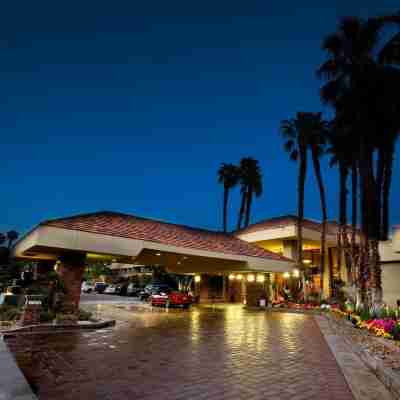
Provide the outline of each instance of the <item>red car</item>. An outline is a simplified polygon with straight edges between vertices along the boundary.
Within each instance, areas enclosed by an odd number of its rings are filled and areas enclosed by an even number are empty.
[[[160,292],[156,294],[151,295],[150,301],[152,306],[159,306],[178,307],[189,308],[192,303],[192,297],[191,295],[176,291],[172,291],[168,293],[164,292]]]

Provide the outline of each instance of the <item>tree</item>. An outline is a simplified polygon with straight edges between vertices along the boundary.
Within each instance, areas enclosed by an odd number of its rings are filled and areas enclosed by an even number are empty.
[[[321,97],[323,101],[334,106],[337,120],[351,131],[353,141],[357,143],[357,164],[352,166],[353,178],[360,177],[359,184],[361,199],[361,241],[358,271],[358,281],[360,300],[365,305],[381,302],[382,291],[381,284],[381,271],[378,248],[378,241],[386,237],[388,226],[388,201],[391,182],[391,174],[394,146],[400,127],[399,115],[400,107],[398,93],[400,86],[399,69],[394,66],[399,65],[400,33],[396,34],[381,47],[381,33],[388,23],[399,23],[399,16],[366,19],[346,18],[342,20],[336,33],[327,37],[322,48],[328,52],[328,59],[319,67],[318,75],[328,81],[321,89]],[[378,159],[377,167],[374,161],[377,155]]]
[[[320,266],[321,286],[321,294],[323,289],[323,278],[325,259],[327,212],[325,193],[319,160],[324,151],[328,129],[328,123],[322,117],[322,113],[302,112],[296,114],[296,117],[289,120],[282,121],[281,126],[281,131],[286,141],[284,145],[285,149],[290,155],[290,159],[294,161],[299,161],[298,188],[298,215],[297,238],[297,262],[300,268],[304,271],[302,251],[303,246],[302,239],[302,228],[304,216],[304,191],[307,167],[307,151],[310,150],[315,174],[317,180],[320,197],[322,217],[321,248]]]
[[[250,221],[252,201],[253,201],[253,195],[259,198],[262,194],[262,178],[261,169],[258,161],[250,157],[241,158],[239,169],[239,179],[241,190],[241,195],[242,197],[238,220],[238,230],[242,227],[243,218],[245,218],[244,226],[247,227]]]
[[[227,227],[228,221],[227,221],[229,193],[231,189],[235,187],[238,183],[239,179],[239,171],[237,166],[230,164],[222,163],[222,164],[218,171],[218,182],[223,184],[224,188],[223,205],[223,231],[227,233]]]
[[[338,257],[337,256],[338,269],[340,270],[343,257],[344,256],[348,278],[351,282],[351,264],[348,260],[348,238],[347,229],[348,225],[347,218],[347,197],[348,193],[347,186],[348,177],[351,169],[352,171],[352,198],[354,233],[356,228],[356,219],[357,197],[357,181],[354,187],[354,179],[358,178],[353,175],[354,171],[353,167],[355,164],[353,160],[356,150],[351,144],[351,135],[335,121],[331,125],[332,128],[328,136],[329,147],[327,151],[331,156],[330,163],[330,167],[337,166],[339,174],[339,225],[337,237],[337,241]]]
[[[307,141],[308,113],[298,113],[292,119],[281,121],[281,132],[286,141],[284,145],[285,151],[289,153],[289,156],[292,161],[299,161],[298,180],[298,195],[297,228],[297,263],[302,273],[304,281],[303,251],[302,250],[303,246],[302,233],[304,214],[304,191],[307,167]]]
[[[13,243],[17,240],[19,236],[18,232],[12,230],[8,232],[7,233],[8,247],[9,248],[11,248]]]

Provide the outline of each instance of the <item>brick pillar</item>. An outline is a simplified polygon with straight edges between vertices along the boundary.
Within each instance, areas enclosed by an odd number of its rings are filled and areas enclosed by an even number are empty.
[[[60,257],[57,271],[63,283],[66,292],[63,301],[62,309],[65,314],[75,314],[77,311],[79,306],[81,291],[81,287],[85,265],[85,254],[81,254],[67,254],[61,257]]]
[[[255,281],[253,282],[246,282],[246,305],[252,307],[259,306],[259,298],[266,294],[265,291],[264,283],[260,283]]]

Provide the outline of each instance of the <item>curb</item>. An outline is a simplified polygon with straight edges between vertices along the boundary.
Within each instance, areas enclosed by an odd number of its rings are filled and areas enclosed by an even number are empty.
[[[37,396],[33,392],[26,379],[17,365],[15,360],[6,343],[0,337],[0,399],[9,400],[37,400]]]
[[[108,327],[115,326],[116,320],[107,320],[93,323],[83,324],[51,324],[31,325],[17,328],[6,331],[2,331],[0,335],[5,338],[14,337],[18,335],[25,334],[29,334],[58,333],[75,331],[84,330],[96,329],[100,329]]]
[[[382,360],[373,356],[359,345],[354,343],[348,338],[345,336],[341,335],[344,341],[361,360],[367,368],[371,370],[392,395],[396,399],[400,400],[400,373],[396,373],[393,369],[385,366]],[[374,340],[377,339],[376,341],[381,344],[390,347],[395,346],[392,344],[387,342],[380,338],[373,338]],[[327,315],[327,319],[332,323],[331,316]],[[346,323],[348,321],[343,321]]]

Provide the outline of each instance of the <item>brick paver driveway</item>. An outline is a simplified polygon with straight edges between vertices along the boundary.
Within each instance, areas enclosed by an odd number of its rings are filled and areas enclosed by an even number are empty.
[[[352,395],[312,316],[283,313],[246,312],[238,305],[215,310],[200,308],[189,311],[140,311],[134,312],[121,310],[116,314],[126,321],[111,329],[87,333],[75,333],[32,336],[9,340],[9,345],[16,353],[18,362],[29,380],[36,388],[41,400],[50,399],[154,399],[158,400],[183,399],[244,399],[248,400],[259,399],[334,399],[341,400],[352,399]]]

